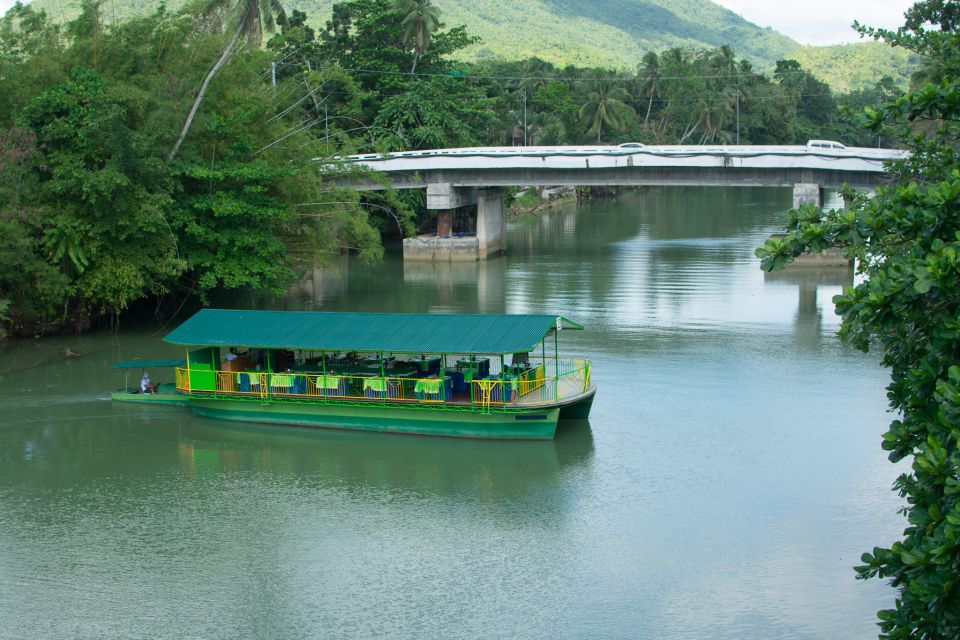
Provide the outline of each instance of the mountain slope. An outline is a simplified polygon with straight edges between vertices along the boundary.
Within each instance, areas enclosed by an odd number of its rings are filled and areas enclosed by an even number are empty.
[[[894,48],[880,42],[867,41],[853,44],[813,47],[802,47],[787,56],[800,62],[803,68],[809,70],[837,91],[848,91],[873,85],[884,76],[892,77],[896,85],[904,88],[908,85],[911,74],[919,69],[919,57],[901,48]]]
[[[482,42],[461,52],[467,61],[492,57],[516,60],[537,56],[558,65],[570,64],[634,69],[645,53],[677,46],[711,48],[729,44],[739,57],[750,59],[758,70],[771,69],[779,58],[793,57],[841,90],[869,85],[884,75],[891,75],[902,85],[913,68],[905,53],[874,43],[825,47],[802,47],[792,39],[768,28],[762,28],[708,0],[475,0],[434,0],[447,27],[464,24],[472,35],[480,36]],[[159,0],[110,0],[101,5],[106,20],[117,20],[155,10],[161,4]],[[305,11],[313,25],[323,26],[335,0],[282,0],[287,8]],[[67,20],[79,14],[79,0],[34,0],[33,7],[46,10],[55,20]],[[167,7],[175,11],[189,0],[166,0]]]
[[[775,31],[761,28],[708,0],[476,0],[435,0],[447,27],[464,24],[470,33],[481,37],[484,43],[465,53],[471,57],[494,56],[513,59],[536,55],[558,64],[598,65],[633,68],[648,50],[658,51],[671,46],[718,46],[729,43],[738,54],[763,67],[770,66],[800,45]],[[109,21],[151,11],[160,6],[159,0],[111,0],[102,4],[103,14]],[[306,11],[312,22],[319,26],[329,17],[333,0],[285,0],[285,6]],[[79,0],[34,0],[33,7],[45,9],[54,19],[69,19],[79,13]],[[176,9],[186,4],[186,0],[166,0],[168,9]]]

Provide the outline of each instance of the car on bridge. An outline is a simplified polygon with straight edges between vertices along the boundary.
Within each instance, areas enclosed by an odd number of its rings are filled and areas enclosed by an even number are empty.
[[[845,150],[847,147],[840,142],[828,140],[808,140],[806,146],[808,150],[817,150],[821,149],[832,150]]]
[[[635,142],[628,142],[617,145],[619,149],[644,149],[646,148],[643,143]]]

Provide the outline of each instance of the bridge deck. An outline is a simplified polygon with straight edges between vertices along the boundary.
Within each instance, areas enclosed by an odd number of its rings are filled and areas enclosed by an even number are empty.
[[[907,151],[863,148],[830,149],[801,146],[714,146],[669,145],[631,148],[603,146],[538,147],[492,147],[427,150],[348,156],[346,162],[389,175],[395,188],[421,188],[430,183],[443,183],[457,187],[478,187],[546,184],[673,185],[789,186],[798,183],[812,183],[834,187],[847,183],[857,187],[872,188],[882,180],[887,162],[905,157]],[[360,177],[353,183],[359,189],[383,189],[382,185]]]

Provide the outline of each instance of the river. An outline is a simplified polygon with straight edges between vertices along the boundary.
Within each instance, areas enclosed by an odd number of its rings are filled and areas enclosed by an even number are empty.
[[[554,209],[509,223],[507,256],[468,266],[405,265],[394,252],[379,266],[348,259],[303,281],[286,299],[254,301],[271,308],[408,312],[561,313],[587,327],[560,335],[565,352],[591,356],[598,392],[589,423],[564,424],[553,442],[492,442],[286,428],[248,427],[196,418],[180,409],[111,404],[108,393],[123,381],[110,362],[137,357],[179,357],[180,350],[159,340],[170,327],[131,327],[118,333],[12,341],[0,354],[0,638],[454,638],[807,639],[876,637],[875,611],[893,604],[893,591],[881,581],[855,581],[853,569],[863,551],[893,542],[904,526],[890,485],[899,471],[879,447],[887,422],[884,371],[875,354],[863,354],[839,342],[831,298],[853,277],[847,269],[809,269],[764,276],[752,252],[774,230],[790,201],[789,189],[662,189]],[[66,361],[58,353],[68,346],[84,356]]]

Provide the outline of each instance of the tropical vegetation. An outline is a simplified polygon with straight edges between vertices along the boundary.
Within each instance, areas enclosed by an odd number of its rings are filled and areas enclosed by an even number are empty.
[[[878,349],[892,376],[886,391],[895,416],[881,442],[891,461],[905,463],[894,488],[904,500],[902,512],[907,522],[901,539],[863,554],[857,577],[886,579],[898,590],[895,605],[878,613],[882,638],[941,640],[960,638],[960,152],[960,6],[954,1],[922,0],[908,10],[904,27],[896,31],[861,27],[862,33],[923,56],[926,66],[910,91],[866,112],[866,122],[877,134],[894,138],[910,148],[912,155],[890,167],[890,184],[878,188],[875,197],[850,193],[851,207],[828,211],[807,207],[789,213],[787,237],[768,241],[757,253],[765,270],[781,268],[802,253],[838,246],[857,262],[861,282],[833,299],[843,320],[840,335],[861,350]]]
[[[205,0],[173,13],[164,8],[124,21],[106,21],[102,2],[86,0],[78,17],[63,26],[32,6],[15,5],[0,23],[0,175],[0,325],[6,333],[29,335],[118,321],[131,306],[160,309],[194,296],[203,302],[220,293],[255,288],[282,292],[297,272],[322,263],[338,252],[353,251],[366,260],[380,259],[383,237],[405,236],[435,224],[418,191],[361,195],[326,179],[342,155],[356,152],[508,144],[727,143],[790,144],[821,136],[869,146],[885,140],[857,129],[849,111],[882,104],[895,89],[889,79],[869,90],[839,97],[795,61],[781,60],[772,75],[759,72],[728,45],[711,49],[679,47],[647,53],[634,71],[555,65],[538,58],[463,63],[457,55],[481,42],[463,26],[446,27],[443,14],[428,0],[352,0],[332,5],[329,20],[318,30],[302,10],[287,11],[275,0]]]
[[[840,92],[870,87],[878,79],[889,75],[903,89],[916,64],[906,52],[869,42],[827,47],[802,47],[784,34],[752,24],[733,12],[709,0],[495,0],[464,2],[456,0],[433,0],[446,23],[463,26],[480,40],[456,52],[455,59],[471,63],[495,59],[523,59],[537,57],[560,67],[570,65],[627,70],[637,67],[646,52],[676,48],[711,49],[727,44],[759,70],[769,72],[779,59],[795,59]],[[158,4],[147,0],[113,0],[104,7],[104,18],[110,22],[149,15]],[[338,0],[287,0],[286,9],[304,11],[311,27],[321,30]],[[79,15],[82,0],[32,0],[33,7],[64,23]],[[165,0],[168,10],[180,10],[194,0]]]

